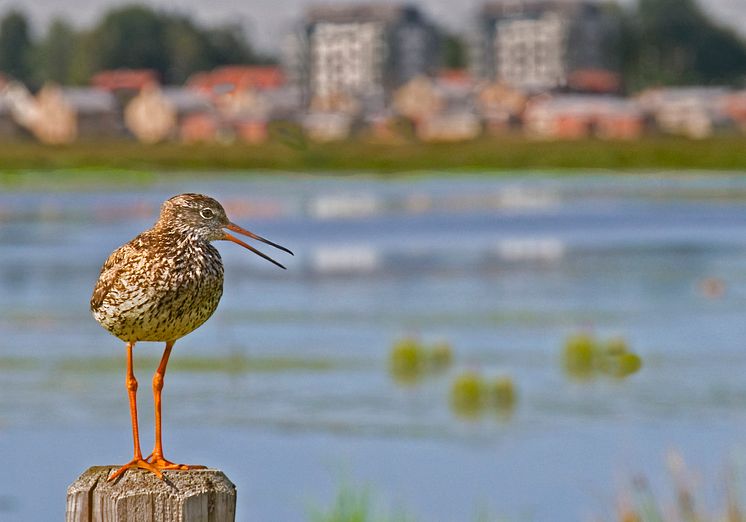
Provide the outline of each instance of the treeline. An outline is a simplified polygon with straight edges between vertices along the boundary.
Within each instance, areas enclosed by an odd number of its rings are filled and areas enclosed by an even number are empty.
[[[633,91],[652,85],[705,85],[726,84],[740,86],[746,85],[746,43],[743,36],[711,20],[702,10],[696,0],[638,0],[634,8],[622,14],[621,51],[622,74],[629,89]]]
[[[272,60],[255,52],[241,27],[237,24],[214,27],[202,27],[183,14],[155,10],[143,5],[131,5],[109,11],[94,27],[78,31],[64,19],[55,19],[42,38],[32,39],[27,18],[21,11],[9,11],[0,21],[0,71],[33,87],[51,81],[63,84],[86,84],[94,72],[115,68],[150,68],[156,70],[165,83],[181,83],[192,73],[222,65],[267,63]]]
[[[153,68],[165,83],[181,83],[192,73],[222,65],[267,63],[274,60],[255,52],[242,28],[238,24],[215,27],[202,27],[186,15],[153,9],[143,5],[131,5],[109,11],[94,27],[79,31],[63,19],[54,20],[40,39],[32,38],[26,16],[20,11],[9,11],[0,21],[0,71],[35,88],[48,81],[64,84],[85,84],[96,71],[114,68]],[[652,85],[720,84],[743,85],[746,81],[746,45],[743,36],[712,21],[701,9],[696,0],[638,0],[631,8],[614,7],[619,20],[619,46],[611,52],[615,53],[627,87],[631,92]],[[466,36],[443,33],[441,59],[444,67],[463,67],[467,65]]]

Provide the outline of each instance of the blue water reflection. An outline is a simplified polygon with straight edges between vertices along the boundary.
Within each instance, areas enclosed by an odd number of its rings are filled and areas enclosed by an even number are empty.
[[[162,175],[145,185],[108,188],[106,184],[81,191],[12,190],[0,195],[0,444],[14,471],[0,478],[0,520],[48,520],[61,518],[64,486],[89,465],[128,460],[130,451],[122,346],[91,319],[87,305],[99,268],[110,251],[153,223],[160,201],[178,192],[203,191],[223,201],[232,220],[296,251],[285,272],[229,243],[218,245],[226,263],[226,291],[217,313],[205,326],[177,343],[173,359],[194,363],[169,372],[164,395],[166,448],[174,458],[221,466],[240,487],[239,520],[305,520],[307,503],[328,503],[343,470],[427,521],[471,520],[481,508],[513,520],[572,520],[610,512],[619,482],[644,471],[658,484],[665,483],[664,451],[674,444],[701,469],[716,476],[746,428],[746,177],[721,175],[645,176],[407,177],[388,181],[356,176],[336,178],[293,175]],[[564,337],[580,328],[625,337],[646,362],[642,372],[628,380],[578,384],[563,377],[558,359]],[[468,424],[448,411],[448,385],[455,372],[465,368],[512,375],[519,391],[518,408],[509,423],[488,416]],[[409,388],[398,387],[387,373],[386,359],[392,342],[406,334],[450,341],[456,354],[452,371]],[[135,352],[139,381],[147,385],[162,347],[144,343]],[[142,385],[141,416],[144,447],[151,443],[150,392]],[[723,295],[708,295],[706,281],[722,283]],[[247,362],[244,371],[225,368],[232,360]]]

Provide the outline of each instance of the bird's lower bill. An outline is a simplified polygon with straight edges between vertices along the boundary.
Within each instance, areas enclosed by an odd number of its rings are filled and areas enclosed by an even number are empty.
[[[293,255],[293,253],[288,249],[249,231],[233,223],[228,223],[225,228],[262,242]],[[260,251],[231,234],[225,232],[223,239],[236,243],[278,266],[281,268],[285,269],[286,267]]]

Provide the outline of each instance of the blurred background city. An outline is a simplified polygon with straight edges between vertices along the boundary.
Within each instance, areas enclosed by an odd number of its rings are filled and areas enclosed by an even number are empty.
[[[615,3],[576,0],[426,1],[415,3],[210,2],[37,2],[23,6],[0,1],[0,449],[7,472],[0,474],[0,521],[57,521],[63,516],[65,487],[87,467],[127,461],[131,447],[122,344],[96,324],[87,308],[93,285],[108,253],[154,223],[162,200],[182,192],[207,193],[222,202],[233,221],[295,251],[286,272],[227,243],[218,245],[226,266],[226,290],[214,318],[175,345],[164,394],[164,441],[170,459],[219,467],[238,485],[238,520],[295,522],[648,521],[741,521],[746,508],[746,176],[746,3],[742,1],[638,0]],[[152,424],[148,384],[162,347],[141,342],[135,352],[143,447],[149,447]]]
[[[523,135],[531,138],[633,140],[655,133],[704,138],[720,133],[741,134],[746,128],[746,45],[738,27],[743,27],[744,13],[724,2],[703,7],[692,1],[643,0],[623,4],[582,1],[515,1],[453,7],[460,24],[433,15],[427,4],[362,3],[294,6],[293,16],[259,11],[249,20],[210,25],[200,18],[201,9],[184,10],[147,5],[98,6],[99,17],[82,26],[78,13],[51,10],[32,18],[24,11],[9,9],[0,21],[0,69],[4,86],[0,100],[0,134],[6,139],[31,137],[44,143],[63,144],[85,139],[133,139],[148,143],[172,140],[188,143],[240,142],[254,144],[293,133],[318,143],[356,138],[376,142],[460,142],[487,136]],[[264,23],[264,16],[285,29],[257,48],[252,31]]]

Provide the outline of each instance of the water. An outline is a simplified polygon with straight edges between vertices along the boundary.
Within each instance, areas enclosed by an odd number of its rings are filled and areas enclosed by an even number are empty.
[[[153,223],[160,201],[180,191],[206,192],[223,201],[232,220],[295,251],[294,258],[262,248],[289,267],[285,272],[230,243],[218,244],[226,266],[226,290],[217,313],[207,324],[177,343],[164,390],[166,457],[223,468],[239,488],[238,520],[307,520],[310,506],[329,506],[340,483],[368,486],[381,508],[403,509],[423,521],[470,521],[482,512],[512,520],[580,520],[612,514],[619,494],[638,473],[646,475],[663,498],[668,490],[667,451],[676,447],[699,473],[716,484],[746,434],[746,177],[718,175],[630,176],[410,177],[387,181],[363,177],[205,175],[159,175],[146,184],[101,184],[80,190],[13,189],[0,194],[0,442],[6,469],[0,477],[0,520],[35,522],[62,518],[65,488],[86,466],[129,461],[131,451],[122,344],[94,323],[87,304],[101,264],[110,251]],[[643,371],[627,380],[578,383],[564,376],[558,359],[564,337],[585,328],[605,337],[622,334],[644,361]],[[519,391],[518,406],[509,419],[488,413],[468,422],[449,410],[448,391],[452,378],[465,369],[476,369],[489,376],[511,375]],[[386,369],[389,347],[403,335],[418,335],[425,341],[448,340],[455,350],[455,364],[445,374],[400,387]],[[142,443],[147,449],[153,441],[149,381],[163,347],[143,342],[136,349]],[[702,492],[714,510],[721,496],[714,486]]]

